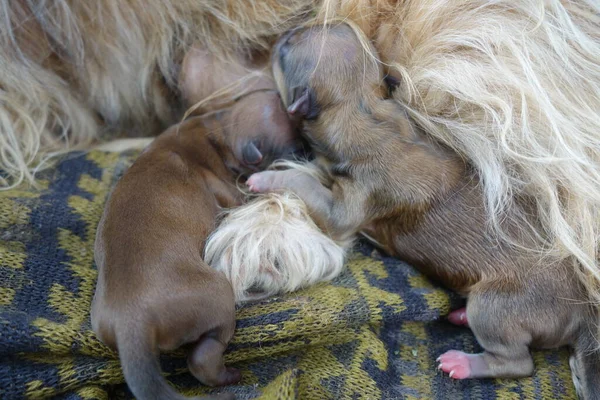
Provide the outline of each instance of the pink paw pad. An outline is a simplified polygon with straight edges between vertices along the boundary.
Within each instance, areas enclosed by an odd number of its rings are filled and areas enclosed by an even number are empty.
[[[448,315],[448,319],[452,324],[462,326],[468,326],[468,323],[466,309],[465,307],[464,307],[457,310],[453,311]]]
[[[448,373],[450,378],[457,379],[465,379],[470,377],[471,371],[470,363],[467,354],[460,351],[450,350],[440,356],[437,360],[440,363],[437,368],[447,373]]]

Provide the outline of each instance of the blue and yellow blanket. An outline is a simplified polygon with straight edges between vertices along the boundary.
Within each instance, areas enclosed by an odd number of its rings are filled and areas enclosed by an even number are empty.
[[[400,261],[382,256],[369,245],[359,244],[344,273],[333,282],[238,309],[237,332],[226,356],[230,364],[242,369],[243,381],[238,385],[222,389],[237,393],[240,399],[530,399],[575,399],[568,363],[567,350],[534,352],[536,367],[534,377],[517,380],[453,381],[436,369],[436,356],[449,349],[480,351],[471,331],[444,323],[442,316],[461,304],[458,297],[434,285],[408,265]],[[108,193],[136,155],[93,152],[71,154],[41,177],[42,188],[38,190],[18,189],[0,192],[0,398],[5,400],[26,398],[89,399],[130,399],[131,395],[124,384],[117,356],[98,341],[90,328],[89,311],[97,274],[93,259],[94,236]],[[208,392],[185,371],[185,359],[178,352],[163,356],[163,367],[173,385],[188,395]]]

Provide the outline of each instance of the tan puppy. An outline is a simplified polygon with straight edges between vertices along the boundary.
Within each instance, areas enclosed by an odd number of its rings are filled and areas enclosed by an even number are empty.
[[[454,379],[529,376],[534,368],[529,346],[548,348],[569,345],[575,348],[576,360],[575,371],[581,381],[583,398],[600,399],[600,355],[594,336],[597,313],[587,305],[588,297],[568,262],[546,262],[542,256],[534,256],[497,240],[487,228],[484,201],[478,174],[455,153],[431,140],[409,118],[399,102],[385,99],[384,75],[381,67],[364,50],[365,46],[374,56],[376,51],[361,39],[360,33],[346,25],[338,25],[326,31],[321,28],[299,29],[290,32],[280,39],[273,55],[274,71],[290,113],[304,118],[304,133],[316,154],[316,164],[330,176],[326,187],[312,176],[295,170],[262,172],[251,176],[247,183],[254,192],[290,189],[304,200],[316,221],[335,238],[351,236],[363,230],[390,253],[409,261],[429,275],[468,297],[467,313],[469,324],[484,350],[480,355],[451,350],[440,357],[440,368]],[[526,227],[539,223],[526,215],[507,215],[504,223],[527,247],[532,239]]]
[[[203,383],[212,386],[234,383],[240,379],[239,371],[223,366],[223,353],[234,332],[235,324],[234,296],[231,285],[222,273],[214,271],[202,259],[205,241],[215,226],[219,209],[240,204],[241,196],[235,184],[235,174],[258,170],[266,166],[273,157],[279,157],[296,149],[294,131],[281,105],[274,103],[275,92],[260,91],[251,93],[240,99],[228,110],[207,118],[195,117],[167,130],[150,145],[118,182],[108,202],[97,232],[95,255],[99,276],[92,308],[92,326],[101,341],[118,350],[126,381],[138,399],[175,399],[182,398],[167,383],[161,375],[158,359],[158,351],[175,349],[185,344],[192,344],[188,365],[192,374]]]

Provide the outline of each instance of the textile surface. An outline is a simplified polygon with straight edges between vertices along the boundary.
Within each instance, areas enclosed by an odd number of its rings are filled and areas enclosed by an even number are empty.
[[[344,273],[332,282],[259,303],[246,305],[238,310],[237,330],[227,354],[228,364],[242,369],[243,381],[237,385],[212,391],[232,391],[242,399],[576,399],[565,349],[533,353],[537,370],[531,378],[512,380],[453,381],[436,369],[436,358],[445,350],[481,351],[469,329],[450,326],[443,318],[451,309],[461,306],[461,299],[434,285],[407,264],[381,255],[367,244],[359,244]],[[97,273],[93,260],[93,244],[97,225],[109,192],[136,154],[73,153],[41,176],[41,188],[36,190],[17,189],[0,193],[0,399],[132,399],[124,383],[117,356],[98,341],[91,330],[89,314]],[[186,372],[183,353],[162,355],[162,365],[172,384],[187,395],[211,392]]]

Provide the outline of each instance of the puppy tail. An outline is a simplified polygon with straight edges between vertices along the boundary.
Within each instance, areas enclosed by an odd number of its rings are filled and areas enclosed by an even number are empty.
[[[574,353],[570,359],[570,364],[572,372],[573,380],[579,398],[586,400],[600,400],[600,348],[597,340],[594,334],[595,327],[584,328],[575,346]]]
[[[170,386],[162,374],[158,356],[158,349],[150,332],[132,326],[130,330],[124,330],[117,336],[119,355],[125,380],[136,399],[143,400],[189,400],[190,398],[183,396]],[[234,395],[229,393],[204,397],[196,397],[192,399],[215,400],[225,400],[234,399]]]

